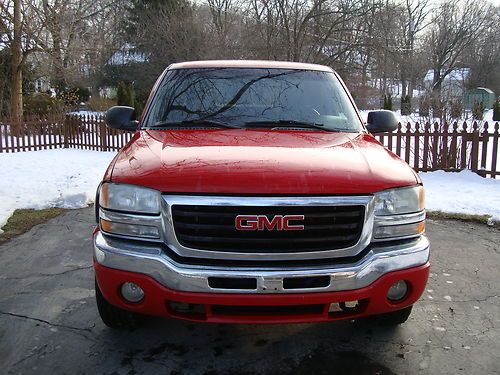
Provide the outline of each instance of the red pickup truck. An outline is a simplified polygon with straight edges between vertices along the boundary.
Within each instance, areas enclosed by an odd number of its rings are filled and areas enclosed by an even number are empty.
[[[407,320],[413,305],[423,293],[428,278],[430,246],[425,234],[424,190],[418,175],[404,162],[385,148],[370,134],[395,130],[398,118],[390,111],[372,111],[365,125],[344,83],[331,68],[312,64],[259,61],[205,61],[171,64],[157,80],[141,118],[137,122],[133,107],[112,107],[106,114],[107,125],[112,128],[136,131],[131,140],[112,161],[97,192],[96,211],[98,226],[94,233],[94,263],[97,307],[104,323],[114,329],[134,326],[141,315],[153,315],[202,322],[231,323],[292,323],[354,319],[377,314],[383,323],[400,324]]]

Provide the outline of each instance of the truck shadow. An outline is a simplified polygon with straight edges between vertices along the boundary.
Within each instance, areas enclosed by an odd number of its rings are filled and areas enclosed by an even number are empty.
[[[119,369],[134,373],[149,372],[149,365],[161,366],[166,374],[178,374],[191,373],[211,375],[252,374],[371,374],[394,374],[382,357],[386,354],[399,348],[397,341],[399,328],[378,327],[375,320],[345,321],[326,323],[291,325],[236,325],[204,324],[172,321],[155,318],[147,318],[145,324],[139,329],[132,332],[115,332],[105,328],[101,332],[103,340],[108,347],[103,349],[110,354],[107,358],[108,366],[119,359]],[[121,359],[115,356],[117,348],[120,348]],[[404,355],[395,352],[390,356]]]

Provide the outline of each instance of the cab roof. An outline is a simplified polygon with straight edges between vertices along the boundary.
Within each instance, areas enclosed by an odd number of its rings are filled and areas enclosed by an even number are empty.
[[[331,68],[326,66],[314,64],[293,62],[292,62],[257,60],[208,60],[204,61],[191,61],[171,64],[167,69],[169,70],[180,69],[191,69],[214,68],[255,68],[284,69],[307,70],[330,72],[334,72]]]

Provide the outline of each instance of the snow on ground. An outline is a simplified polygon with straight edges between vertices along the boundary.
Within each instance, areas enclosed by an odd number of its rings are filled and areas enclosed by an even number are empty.
[[[476,174],[468,170],[458,172],[449,172],[439,171],[423,173],[418,173],[423,181],[426,193],[426,207],[428,210],[439,211],[450,213],[460,213],[491,216],[493,221],[500,222],[500,180],[488,178],[483,178]]]
[[[15,209],[20,208],[29,208],[40,209],[49,207],[76,208],[85,207],[94,201],[96,189],[104,174],[106,168],[114,156],[114,152],[100,152],[72,149],[58,149],[27,152],[9,153],[0,153],[0,168],[3,176],[0,180],[0,228],[4,225]]]
[[[50,207],[77,208],[85,207],[94,201],[96,189],[107,167],[115,153],[70,149],[58,149],[29,152],[0,153],[0,167],[3,176],[0,182],[0,229],[16,208],[29,208],[40,209]],[[467,170],[457,173],[438,171],[420,174],[426,189],[426,205],[428,210],[437,210],[452,213],[481,214],[490,215],[496,221],[500,221],[500,180],[485,179]]]

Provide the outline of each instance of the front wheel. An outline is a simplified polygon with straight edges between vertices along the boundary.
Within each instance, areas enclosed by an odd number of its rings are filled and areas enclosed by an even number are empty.
[[[382,325],[390,326],[394,326],[402,324],[406,322],[411,314],[413,305],[400,310],[383,314],[378,315],[377,317],[379,321]]]
[[[116,329],[132,330],[136,328],[138,324],[139,316],[138,314],[119,308],[111,304],[106,300],[101,291],[96,280],[95,281],[95,289],[96,301],[99,314],[101,318],[105,325],[111,328]]]

